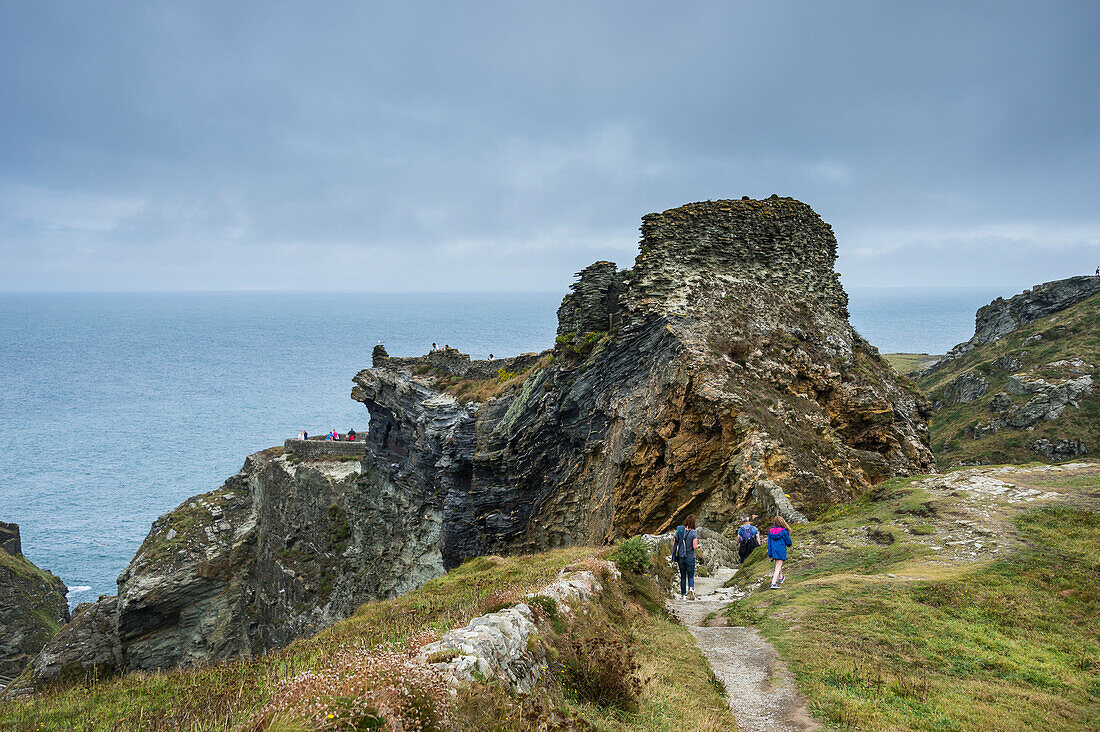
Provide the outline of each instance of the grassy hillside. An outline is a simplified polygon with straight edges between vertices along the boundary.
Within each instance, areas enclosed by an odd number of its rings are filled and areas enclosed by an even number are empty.
[[[364,683],[346,661],[361,648],[383,659],[480,615],[492,611],[553,580],[560,569],[583,562],[597,552],[590,548],[571,548],[531,556],[477,558],[399,599],[365,604],[356,614],[315,636],[263,657],[204,668],[128,675],[53,688],[32,697],[0,704],[0,729],[101,730],[376,729],[369,714],[363,716],[348,689]],[[735,728],[722,692],[686,630],[665,617],[653,580],[630,574],[622,583],[613,583],[594,611],[571,620],[551,604],[543,607],[540,634],[550,653],[552,672],[532,696],[519,700],[497,684],[477,683],[449,701],[445,717],[435,716],[435,707],[413,709],[434,721],[424,729],[526,730],[534,722],[558,724],[557,729],[656,730],[691,728],[717,731]],[[308,670],[326,679],[327,695],[303,701],[295,698],[292,680]],[[306,709],[322,708],[327,723],[304,722],[301,717]]]
[[[873,497],[835,509],[818,521],[795,528],[786,581],[780,591],[758,589],[728,610],[729,623],[755,625],[776,644],[819,720],[841,729],[938,730],[1098,729],[1100,713],[1100,463],[1070,471],[1045,467],[961,471],[941,477],[894,479],[877,487]],[[771,565],[759,550],[730,582],[755,589]]]
[[[971,374],[985,380],[990,386],[984,395],[966,403],[944,406],[937,411],[931,422],[932,445],[941,466],[979,463],[1023,463],[1044,458],[1030,447],[1038,440],[1046,438],[1055,444],[1064,439],[1082,440],[1090,451],[1100,452],[1100,299],[1098,295],[1022,328],[994,342],[985,344],[927,376],[918,378],[917,383],[933,401],[944,401],[946,387],[960,375]],[[1003,412],[1026,404],[1033,396],[1007,394],[999,398],[1001,412],[994,412],[994,396],[1006,393],[1006,383],[1014,373],[1029,379],[1042,378],[1053,385],[1083,374],[1091,375],[1094,382],[1092,394],[1080,402],[1080,407],[1067,406],[1056,420],[1039,422],[1029,429],[1004,428],[993,434],[975,439],[967,430],[989,422]],[[1008,369],[994,361],[1003,357],[1016,359],[1020,365]],[[1084,361],[1079,367],[1068,363],[1075,359]]]
[[[907,375],[913,372],[925,368],[938,360],[940,356],[923,353],[889,353],[881,355],[884,359],[900,373]]]

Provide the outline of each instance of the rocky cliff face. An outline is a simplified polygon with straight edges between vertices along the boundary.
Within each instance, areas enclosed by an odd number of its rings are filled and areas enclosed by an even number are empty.
[[[777,198],[699,203],[644,217],[640,255],[629,271],[601,261],[584,270],[559,310],[558,338],[553,351],[479,362],[448,347],[418,358],[394,358],[376,347],[372,367],[355,375],[352,396],[371,411],[365,457],[305,461],[271,450],[250,457],[241,472],[216,491],[190,500],[158,520],[133,561],[119,578],[119,594],[84,609],[37,659],[31,673],[39,681],[111,668],[155,668],[256,654],[317,630],[368,600],[403,593],[473,555],[538,550],[664,531],[694,511],[708,528],[722,531],[747,507],[800,519],[890,476],[931,470],[924,402],[848,325],[845,293],[832,267],[837,245],[830,228],[805,203]]]
[[[1095,383],[1100,377],[1100,277],[1077,277],[1045,284],[1007,300],[999,298],[978,311],[976,333],[968,342],[956,346],[942,361],[918,375],[918,382],[932,398],[936,415],[933,421],[933,440],[940,460],[944,465],[1025,462],[1037,459],[1060,461],[1084,456],[1100,442],[1100,401],[1095,396]]]
[[[119,595],[79,607],[72,621],[37,657],[26,675],[28,681],[45,682],[119,670],[164,668],[255,655],[313,633],[348,615],[368,600],[399,595],[444,572],[438,547],[441,509],[424,494],[394,485],[372,465],[356,460],[295,460],[274,449],[250,456],[241,471],[216,491],[195,497],[158,519],[132,562],[118,578]]]
[[[18,675],[29,662],[70,617],[66,597],[67,589],[59,578],[38,568],[23,556],[18,524],[0,522],[0,677],[12,678]]]
[[[559,310],[559,335],[552,362],[524,373],[516,386],[479,405],[441,393],[445,380],[380,364],[356,375],[353,396],[372,412],[368,445],[388,479],[405,486],[429,486],[443,507],[442,554],[446,567],[484,552],[529,551],[662,530],[694,511],[712,526],[723,528],[746,506],[780,512],[796,520],[891,475],[930,470],[933,463],[926,441],[926,405],[847,324],[846,296],[832,267],[837,246],[831,230],[808,206],[788,198],[696,203],[643,218],[641,252],[633,269],[618,273],[612,263],[599,262],[584,270]]]

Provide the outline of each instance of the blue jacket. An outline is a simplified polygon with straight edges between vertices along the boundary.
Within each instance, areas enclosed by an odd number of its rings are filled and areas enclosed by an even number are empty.
[[[791,538],[787,529],[780,527],[771,527],[768,532],[768,554],[769,558],[780,560],[787,560],[787,547],[792,546]]]

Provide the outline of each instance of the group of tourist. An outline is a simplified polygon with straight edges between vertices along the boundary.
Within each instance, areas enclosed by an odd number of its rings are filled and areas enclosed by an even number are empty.
[[[357,439],[357,435],[354,429],[349,429],[344,437],[342,438],[339,432],[335,428],[330,432],[325,434],[324,440],[329,441],[338,441],[345,438],[348,441],[354,441]],[[301,430],[296,439],[303,440],[308,440],[308,434],[305,430]]]
[[[686,518],[685,523],[676,529],[673,548],[673,558],[677,563],[680,574],[680,599],[695,600],[694,586],[696,563],[696,552],[700,546],[696,517],[692,514]],[[770,589],[777,589],[783,584],[785,577],[782,571],[784,563],[787,559],[787,548],[792,546],[789,526],[782,516],[777,515],[772,518],[766,539],[768,557],[775,562]],[[757,547],[762,546],[764,540],[759,529],[752,524],[752,517],[743,515],[743,523],[736,535],[739,561],[742,565]]]

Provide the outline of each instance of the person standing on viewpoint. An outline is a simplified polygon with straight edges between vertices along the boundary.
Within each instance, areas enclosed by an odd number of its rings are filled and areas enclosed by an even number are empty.
[[[694,581],[696,558],[695,553],[699,546],[699,542],[695,516],[691,514],[686,518],[684,526],[677,528],[674,550],[674,556],[679,567],[681,583],[681,598],[695,600]]]
[[[787,558],[787,549],[792,543],[787,522],[781,516],[777,515],[772,519],[768,534],[768,556],[776,562],[772,580],[771,589],[779,589],[785,578],[781,570]]]

